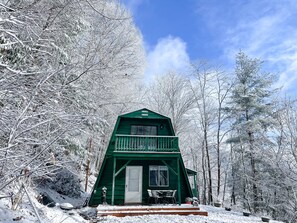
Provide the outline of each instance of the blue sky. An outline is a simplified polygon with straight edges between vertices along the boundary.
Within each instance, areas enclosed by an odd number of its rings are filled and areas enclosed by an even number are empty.
[[[232,71],[234,67],[235,55],[240,49],[250,56],[259,58],[264,61],[264,70],[274,73],[278,76],[277,86],[282,86],[284,91],[292,95],[297,96],[295,88],[297,84],[297,0],[292,0],[121,0],[131,10],[136,24],[143,35],[148,61],[146,75],[150,76],[155,74],[162,73],[169,69],[183,69],[189,61],[206,60],[213,64],[222,66],[227,70]]]

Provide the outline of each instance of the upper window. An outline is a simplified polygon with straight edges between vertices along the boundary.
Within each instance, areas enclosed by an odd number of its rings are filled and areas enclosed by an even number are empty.
[[[166,166],[149,166],[149,186],[154,187],[164,187],[169,186],[169,174],[168,167]]]
[[[157,135],[157,126],[153,126],[145,125],[146,126],[140,125],[132,125],[131,128],[131,135]]]

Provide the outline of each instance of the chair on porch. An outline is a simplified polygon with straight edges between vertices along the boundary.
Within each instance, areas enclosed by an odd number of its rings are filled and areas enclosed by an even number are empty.
[[[168,191],[165,196],[166,200],[167,200],[172,203],[175,204],[176,204],[176,200],[175,195],[177,190],[171,190],[173,191]]]
[[[148,201],[149,205],[153,199],[154,204],[157,204],[161,198],[156,192],[157,191],[153,191],[149,189],[147,189],[148,194],[149,196]]]

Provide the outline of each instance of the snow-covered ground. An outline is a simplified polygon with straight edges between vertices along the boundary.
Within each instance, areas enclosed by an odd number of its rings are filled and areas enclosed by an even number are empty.
[[[170,215],[157,215],[137,216],[129,217],[129,216],[121,218],[109,216],[101,219],[105,221],[109,223],[137,223],[135,222],[142,223],[251,223],[262,222],[261,217],[253,216],[246,217],[240,212],[231,211],[227,211],[223,208],[216,208],[216,207],[200,205],[201,210],[206,210],[209,214],[207,217],[203,216],[192,215],[188,216]],[[281,223],[278,221],[270,220],[270,223]]]
[[[175,223],[173,222],[180,223],[251,223],[262,222],[260,217],[254,216],[245,217],[241,212],[230,211],[226,211],[222,208],[216,208],[216,207],[200,205],[201,209],[206,211],[210,214],[207,217],[203,216],[196,216],[192,215],[188,216],[168,215],[155,215],[137,216],[129,217],[129,216],[120,218],[118,217],[109,216],[99,219],[98,222],[119,223]],[[91,220],[86,220],[78,214],[81,212],[93,214],[95,213],[95,208],[86,208],[68,211],[61,210],[59,207],[50,208],[42,205],[37,202],[35,204],[39,210],[39,213],[43,222],[46,223],[89,223]],[[20,208],[16,211],[12,211],[7,203],[3,201],[3,198],[0,202],[0,222],[7,223],[11,223],[15,222],[26,223],[39,222],[31,206],[26,202],[23,203]],[[21,217],[21,220],[17,221],[14,221],[17,217]],[[270,223],[278,223],[278,221],[271,220]]]
[[[201,210],[207,211],[209,215],[207,217],[203,216],[196,216],[192,215],[188,216],[170,215],[150,215],[129,217],[129,216],[120,218],[118,217],[109,216],[98,219],[98,222],[119,223],[197,223],[252,223],[261,222],[261,216],[251,216],[247,217],[243,216],[242,212],[237,211],[227,211],[223,208],[216,208],[216,207],[200,205]],[[37,201],[37,193],[32,190],[29,192],[31,197],[43,223],[87,223],[94,222],[83,218],[80,214],[84,213],[95,219],[96,208],[91,208],[89,207],[70,210],[63,210],[58,206],[52,208],[45,206]],[[23,223],[32,223],[39,222],[35,213],[25,194],[21,203],[15,212],[11,210],[11,202],[9,198],[0,199],[0,223],[14,223],[18,222]],[[81,198],[75,199],[60,195],[56,192],[48,189],[44,191],[38,191],[41,192],[45,192],[58,203],[70,203],[76,207],[81,207],[85,199]],[[271,220],[270,223],[278,223],[278,221]],[[111,205],[109,208],[113,208]]]
[[[22,200],[22,201],[16,211],[11,211],[11,202],[9,198],[0,199],[0,223],[32,223],[39,222],[37,217],[31,204],[30,203],[25,193]],[[31,199],[32,199],[41,219],[45,223],[74,223],[78,222],[85,223],[90,222],[79,216],[78,210],[74,210],[68,211],[63,210],[58,206],[51,208],[44,205],[38,202],[36,198],[37,194],[33,191],[29,191]],[[58,203],[70,203],[76,206],[80,206],[84,203],[84,198],[74,199],[64,196],[62,196],[57,193],[53,191],[48,189],[49,190],[44,191],[54,199]],[[92,211],[95,213],[95,210]]]

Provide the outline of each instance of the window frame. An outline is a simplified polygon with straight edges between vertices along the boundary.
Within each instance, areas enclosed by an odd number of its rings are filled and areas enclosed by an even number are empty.
[[[152,187],[169,187],[170,182],[169,181],[169,168],[167,166],[163,165],[149,165],[149,186]],[[157,168],[157,184],[158,185],[152,185],[151,182],[151,170],[152,170],[156,171]],[[167,172],[166,176],[167,180],[166,179],[167,183],[166,185],[162,185],[161,182],[161,176],[160,172],[162,171],[166,171]]]
[[[158,135],[158,126],[156,125],[146,125],[132,124],[131,127],[130,134],[133,135]],[[152,128],[152,126],[155,130],[155,134],[139,134],[139,132],[138,128],[144,128],[142,129],[148,128]],[[134,134],[133,129],[134,128],[136,128],[136,134]],[[146,133],[146,131],[144,131],[142,132]]]

